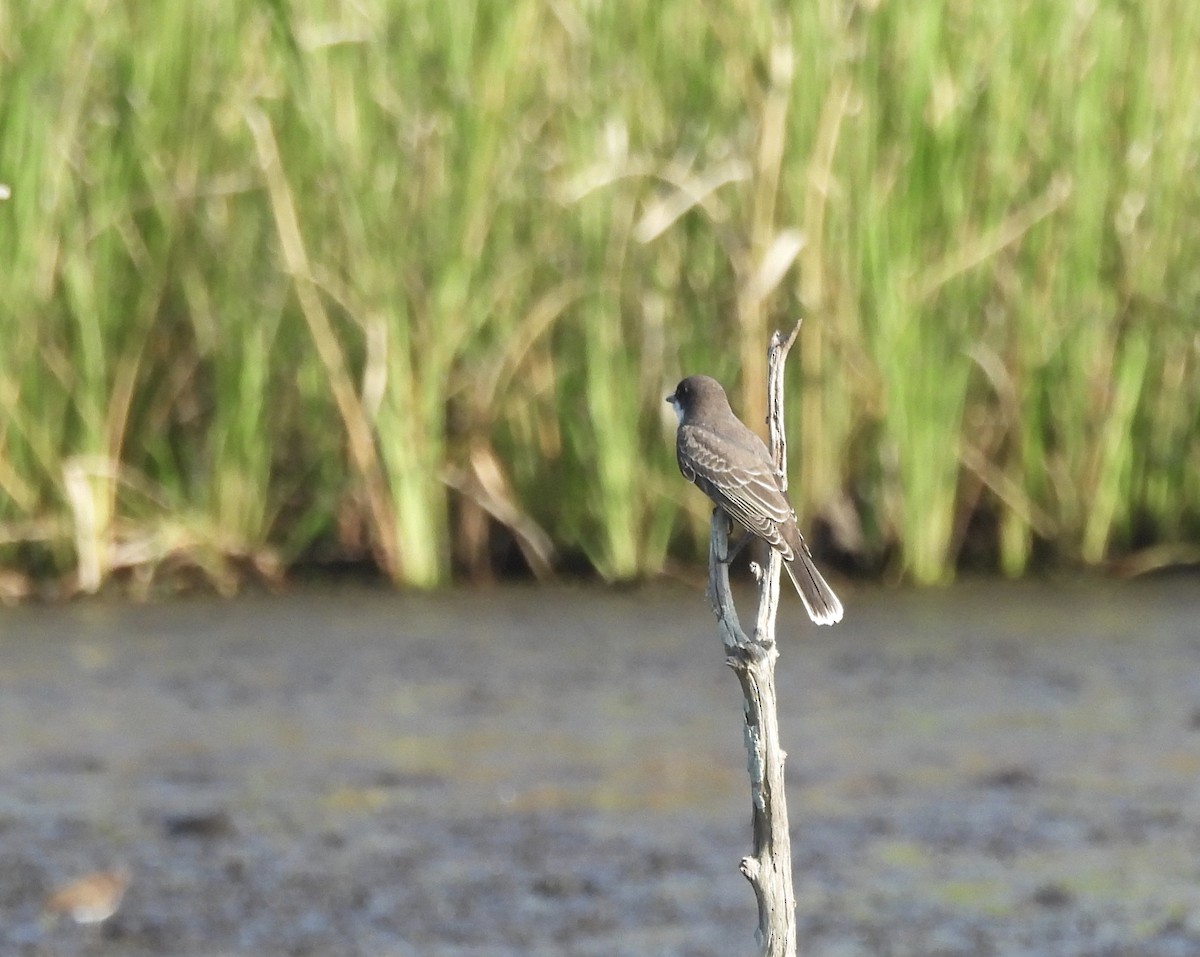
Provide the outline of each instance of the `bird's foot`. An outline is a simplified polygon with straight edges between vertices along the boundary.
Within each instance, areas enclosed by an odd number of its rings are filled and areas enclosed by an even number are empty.
[[[744,548],[751,536],[747,535],[743,535],[738,541],[731,546],[727,545],[726,555],[721,560],[723,564],[729,565],[734,561]]]

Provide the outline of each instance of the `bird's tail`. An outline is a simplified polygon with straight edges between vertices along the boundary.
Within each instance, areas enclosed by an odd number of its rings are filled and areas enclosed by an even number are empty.
[[[843,605],[817,569],[806,546],[801,542],[800,547],[794,549],[794,558],[789,561],[785,560],[784,565],[812,620],[819,625],[831,625],[840,621],[843,615]]]

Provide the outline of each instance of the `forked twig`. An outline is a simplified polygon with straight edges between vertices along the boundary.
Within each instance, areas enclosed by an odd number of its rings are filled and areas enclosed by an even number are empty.
[[[708,591],[730,667],[734,670],[744,693],[744,730],[752,797],[753,853],[741,860],[741,870],[753,887],[758,904],[759,922],[757,934],[763,957],[793,957],[796,953],[795,899],[792,881],[790,840],[784,777],[786,754],[779,742],[774,671],[778,652],[775,640],[775,622],[780,596],[781,558],[774,549],[770,549],[765,571],[759,576],[759,605],[753,637],[746,635],[740,624],[730,588],[728,572],[729,519],[721,509],[714,510],[710,538]],[[783,425],[783,369],[786,356],[798,333],[800,322],[787,338],[775,331],[768,352],[768,402],[769,446],[776,465],[786,474],[786,444]]]

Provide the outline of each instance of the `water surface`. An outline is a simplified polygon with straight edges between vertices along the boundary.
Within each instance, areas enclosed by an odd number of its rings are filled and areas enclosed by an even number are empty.
[[[514,588],[420,596],[334,587],[228,602],[195,599],[141,607],[97,602],[0,612],[0,954],[211,955],[753,955],[754,899],[736,864],[750,846],[740,695],[702,595],[679,586],[626,591]],[[1151,583],[971,584],[943,591],[846,590],[847,621],[819,631],[805,624],[798,601],[784,602],[779,677],[803,955],[1200,954],[1200,590],[1193,579]],[[120,912],[100,928],[42,919],[41,903],[51,887],[89,870],[126,866],[133,880]]]

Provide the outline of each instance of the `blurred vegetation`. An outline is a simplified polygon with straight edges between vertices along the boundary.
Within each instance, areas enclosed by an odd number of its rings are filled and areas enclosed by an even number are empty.
[[[521,555],[536,573],[582,558],[606,579],[628,579],[701,554],[709,507],[674,471],[672,417],[662,398],[684,372],[706,371],[724,380],[748,421],[762,421],[768,332],[806,317],[790,372],[793,494],[806,523],[848,563],[938,583],[967,562],[1018,574],[1036,560],[1094,564],[1141,549],[1195,543],[1200,527],[1200,8],[1192,3],[815,0],[780,11],[759,3],[430,2],[425,0],[168,4],[75,0],[0,5],[0,245],[7,252],[0,302],[0,559],[11,591],[30,578],[66,578],[91,591],[121,569],[141,581],[182,566],[230,590],[249,569],[271,577],[297,561],[368,558],[397,582],[426,587]]]

